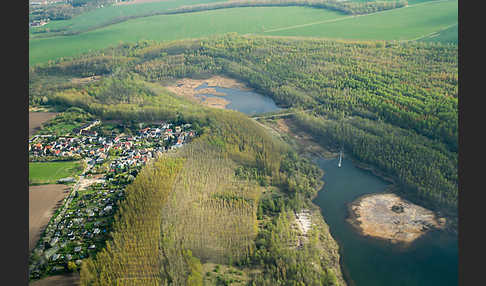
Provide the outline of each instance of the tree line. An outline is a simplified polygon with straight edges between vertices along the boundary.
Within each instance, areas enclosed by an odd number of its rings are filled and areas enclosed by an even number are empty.
[[[168,11],[167,14],[188,13],[210,10],[243,7],[263,7],[286,6],[300,6],[325,9],[333,10],[352,15],[365,14],[407,6],[408,2],[404,0],[392,1],[381,1],[359,2],[348,1],[326,0],[236,0],[238,1],[222,2],[184,6]]]

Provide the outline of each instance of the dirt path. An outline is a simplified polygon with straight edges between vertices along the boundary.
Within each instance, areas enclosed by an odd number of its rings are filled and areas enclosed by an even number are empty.
[[[116,3],[116,5],[128,5],[144,3],[157,2],[161,2],[166,1],[168,0],[132,0],[128,1],[125,1]]]
[[[33,135],[37,130],[37,129],[41,127],[42,123],[43,123],[55,117],[58,113],[54,112],[29,112],[29,137]]]
[[[29,187],[29,252],[33,249],[39,239],[42,232],[48,223],[51,217],[64,198],[69,194],[69,188],[68,186],[56,184],[33,186]]]
[[[29,283],[29,286],[75,286],[80,285],[79,281],[81,276],[77,273],[70,273],[72,274],[58,275],[52,276],[39,280]]]

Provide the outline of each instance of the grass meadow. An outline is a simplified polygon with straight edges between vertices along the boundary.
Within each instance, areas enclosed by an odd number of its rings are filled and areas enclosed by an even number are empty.
[[[55,184],[59,179],[73,176],[78,175],[82,172],[83,168],[83,161],[61,161],[57,162],[29,162],[29,184]]]

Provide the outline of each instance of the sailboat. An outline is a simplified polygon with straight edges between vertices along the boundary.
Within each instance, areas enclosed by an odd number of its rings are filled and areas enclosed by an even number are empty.
[[[342,149],[340,152],[339,158],[338,167],[341,168],[342,162]]]

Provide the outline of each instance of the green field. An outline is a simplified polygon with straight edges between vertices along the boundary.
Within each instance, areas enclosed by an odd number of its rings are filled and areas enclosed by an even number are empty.
[[[77,32],[82,31],[111,23],[118,18],[130,17],[148,14],[149,13],[161,12],[181,6],[215,2],[221,2],[224,0],[168,0],[166,1],[125,5],[111,6],[97,9],[81,14],[68,20],[53,21],[43,27],[37,28],[33,28],[32,31],[48,29],[52,31],[57,30],[72,32]]]
[[[360,16],[346,16],[336,20],[327,22],[310,24],[302,27],[294,27],[290,26],[279,30],[269,31],[265,34],[284,36],[305,36],[346,39],[358,39],[373,40],[377,39],[386,40],[410,40],[415,39],[442,29],[453,24],[457,23],[458,1],[434,1],[413,5],[403,8],[391,10]]]
[[[458,24],[449,27],[443,30],[428,35],[418,40],[418,41],[431,42],[436,42],[438,41],[443,42],[447,42],[457,44],[458,42]]]
[[[78,175],[82,172],[83,166],[83,161],[63,161],[61,162],[29,162],[29,184],[51,184],[56,183],[59,179],[73,176]]]
[[[95,30],[71,36],[34,39],[29,40],[29,60],[31,65],[62,57],[70,57],[90,50],[106,48],[124,42],[133,42],[144,39],[162,41],[201,37],[230,32],[286,36],[298,36],[332,38],[374,40],[412,40],[440,30],[457,22],[457,1],[436,1],[421,3],[402,8],[361,16],[351,16],[328,10],[300,7],[256,7],[225,9],[183,14],[154,16],[134,19]]]

